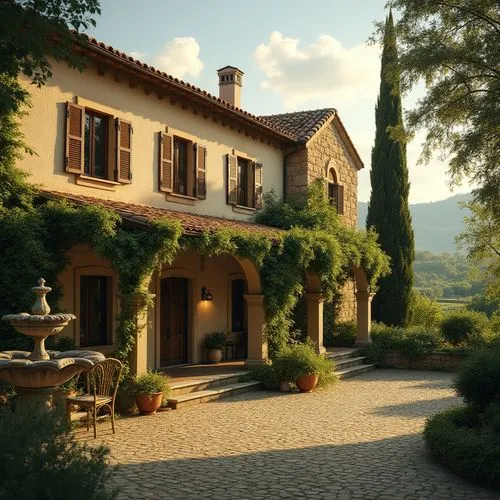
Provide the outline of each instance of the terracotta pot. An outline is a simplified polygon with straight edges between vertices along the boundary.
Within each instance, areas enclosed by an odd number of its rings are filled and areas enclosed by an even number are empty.
[[[223,354],[221,349],[208,349],[207,352],[207,359],[209,363],[218,363],[222,360]]]
[[[155,413],[161,405],[163,396],[162,392],[151,394],[142,394],[136,396],[136,404],[141,414],[146,415],[150,415]]]
[[[309,374],[311,375],[306,375],[299,377],[296,381],[297,388],[302,392],[311,392],[317,386],[319,378],[318,374]]]

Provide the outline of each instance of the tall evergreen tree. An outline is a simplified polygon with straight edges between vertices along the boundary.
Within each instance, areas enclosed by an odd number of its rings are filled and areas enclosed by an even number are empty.
[[[403,131],[402,107],[399,78],[394,78],[394,69],[398,63],[396,40],[393,18],[391,12],[386,20],[383,44],[380,90],[376,110],[376,133],[371,162],[371,192],[366,223],[367,227],[374,227],[379,235],[379,241],[383,250],[390,256],[392,273],[379,281],[379,289],[373,301],[373,316],[375,320],[391,325],[404,326],[411,318],[411,308],[413,281],[414,238],[408,202],[409,188],[408,172],[406,160],[406,146],[402,140],[397,140],[391,132]]]

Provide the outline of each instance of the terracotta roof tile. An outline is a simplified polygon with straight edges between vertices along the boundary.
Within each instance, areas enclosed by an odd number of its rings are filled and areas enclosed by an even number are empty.
[[[217,217],[170,210],[147,205],[110,200],[49,190],[41,190],[41,195],[48,198],[65,199],[76,204],[91,205],[100,205],[116,212],[122,219],[137,223],[146,223],[164,218],[179,221],[185,234],[200,234],[204,232],[224,228],[244,230],[269,236],[274,236],[282,230],[250,222],[228,219]]]
[[[323,125],[326,121],[336,113],[335,108],[326,108],[322,109],[313,110],[263,116],[260,117],[278,128],[286,131],[291,135],[296,136],[300,142],[307,142]]]

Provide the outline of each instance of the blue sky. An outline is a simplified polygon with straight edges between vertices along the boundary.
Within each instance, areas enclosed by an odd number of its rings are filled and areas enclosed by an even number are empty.
[[[370,190],[369,177],[370,153],[374,137],[374,108],[379,85],[380,49],[374,46],[368,47],[365,43],[373,30],[373,21],[383,19],[385,0],[352,0],[348,2],[336,0],[192,0],[188,2],[165,0],[101,0],[102,15],[97,19],[97,27],[88,33],[100,40],[217,95],[217,68],[232,64],[245,72],[241,107],[257,115],[326,107],[336,107],[366,166],[359,176],[359,199],[367,202]],[[407,147],[411,183],[410,202],[415,203],[440,200],[451,195],[447,183],[446,165],[436,160],[427,166],[416,165],[421,137]],[[469,191],[466,185],[455,192]],[[415,94],[405,101],[410,103],[416,98]]]

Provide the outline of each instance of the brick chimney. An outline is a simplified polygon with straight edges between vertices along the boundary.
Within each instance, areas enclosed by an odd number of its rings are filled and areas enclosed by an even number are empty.
[[[238,108],[241,108],[241,93],[243,72],[237,68],[232,66],[225,66],[216,71],[219,77],[219,98]]]

